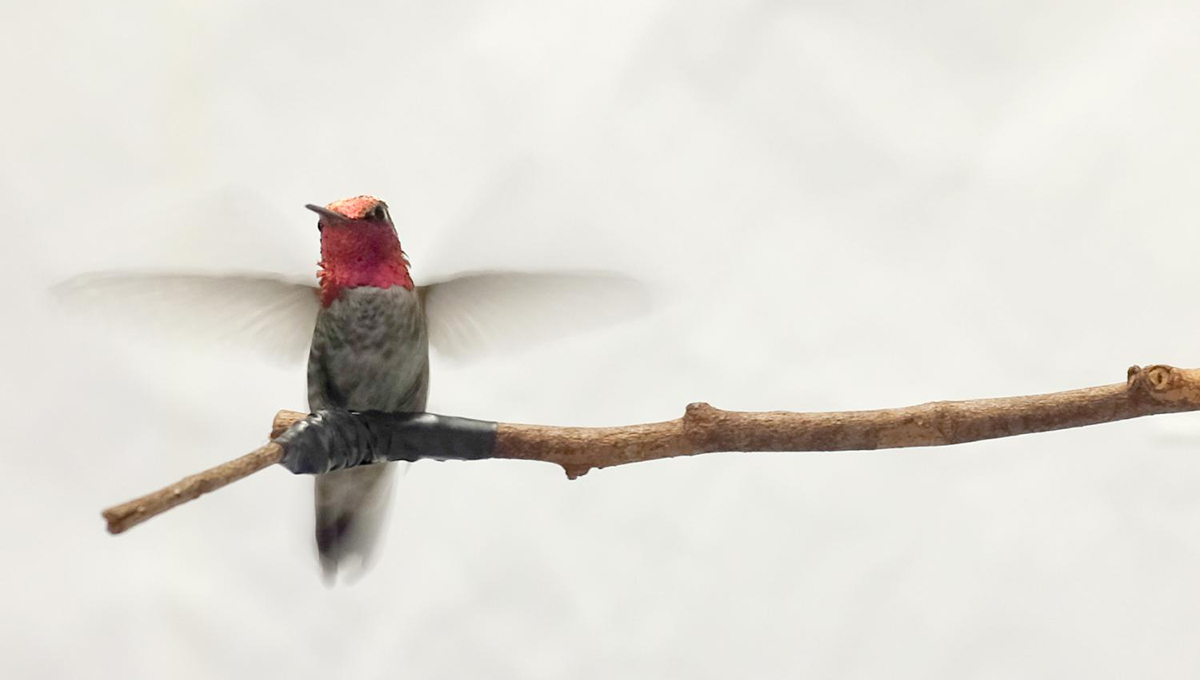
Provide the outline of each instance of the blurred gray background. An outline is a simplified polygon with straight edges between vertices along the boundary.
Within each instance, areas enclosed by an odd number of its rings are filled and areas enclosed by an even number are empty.
[[[831,454],[723,454],[606,469],[570,483],[550,464],[418,462],[399,486],[380,563],[354,587],[323,588],[311,544],[311,482],[274,468],[114,538],[105,534],[98,510],[258,446],[277,408],[304,408],[304,365],[277,365],[231,347],[79,322],[55,307],[46,287],[80,272],[114,268],[314,274],[319,239],[304,204],[371,192],[389,201],[417,280],[471,268],[610,268],[647,280],[660,294],[655,313],[556,342],[458,364],[435,357],[431,409],[465,416],[551,424],[617,424],[676,418],[690,400],[736,409],[839,410],[1049,391],[1122,381],[1129,363],[1200,364],[1196,293],[1200,6],[1189,2],[640,2],[162,3],[8,2],[0,34],[0,200],[4,207],[3,561],[0,673],[6,677],[350,678],[1195,677],[1200,670],[1199,420],[1185,414],[936,450]]]

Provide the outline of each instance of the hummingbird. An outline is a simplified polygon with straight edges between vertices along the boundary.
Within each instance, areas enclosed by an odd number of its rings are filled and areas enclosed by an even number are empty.
[[[338,200],[323,207],[310,204],[305,207],[317,213],[322,255],[319,265],[320,305],[313,332],[307,370],[309,409],[313,412],[325,409],[392,411],[425,411],[429,388],[428,336],[421,300],[410,274],[408,261],[384,201],[365,195]],[[340,564],[353,557],[368,563],[390,494],[395,465],[380,463],[317,475],[315,481],[315,540],[325,580],[335,579]]]
[[[430,348],[451,359],[466,359],[486,352],[527,346],[539,340],[615,321],[648,310],[648,293],[641,283],[622,275],[599,271],[553,272],[473,271],[417,286],[387,204],[374,196],[360,195],[306,208],[316,213],[320,247],[316,284],[264,273],[98,272],[76,276],[52,287],[58,300],[116,319],[153,328],[237,340],[273,359],[297,357],[307,351],[307,394],[310,411],[333,409],[424,412],[430,392]],[[360,576],[373,561],[398,468],[406,463],[380,463],[315,475],[314,541],[325,584]]]

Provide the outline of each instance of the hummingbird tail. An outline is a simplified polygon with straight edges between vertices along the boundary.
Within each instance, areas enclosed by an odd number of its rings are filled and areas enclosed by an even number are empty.
[[[372,562],[389,504],[395,464],[383,463],[363,466],[317,475],[315,481],[315,535],[318,554],[326,585],[333,585],[340,574],[344,579],[355,580],[365,572]]]

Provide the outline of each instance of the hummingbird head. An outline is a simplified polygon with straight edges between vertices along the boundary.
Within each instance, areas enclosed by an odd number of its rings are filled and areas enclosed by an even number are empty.
[[[411,290],[413,286],[407,257],[403,251],[386,205],[382,200],[366,195],[339,200],[322,207],[310,204],[305,206],[319,215],[317,227],[321,235],[321,258],[318,275],[321,287],[322,303],[327,306],[337,299],[344,289],[364,286],[386,288],[398,285]]]

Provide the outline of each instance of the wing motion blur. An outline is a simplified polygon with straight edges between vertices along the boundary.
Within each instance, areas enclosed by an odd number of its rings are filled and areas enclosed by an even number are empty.
[[[50,291],[64,306],[107,322],[114,322],[140,332],[164,337],[174,342],[193,342],[225,344],[245,349],[276,363],[291,364],[301,361],[307,356],[319,303],[318,289],[313,285],[264,274],[206,274],[114,271],[83,274],[54,285]]]
[[[477,358],[496,351],[510,351],[576,333],[600,328],[646,312],[650,309],[650,297],[645,286],[634,279],[619,274],[599,272],[552,272],[538,273],[483,271],[464,274],[419,288],[425,307],[430,343],[441,355],[457,360]]]
[[[265,274],[202,274],[151,272],[98,272],[79,275],[52,287],[52,294],[64,305],[92,317],[175,342],[214,343],[242,348],[269,360],[289,366],[307,357],[319,304],[318,288],[314,285]],[[482,357],[491,352],[515,350],[615,323],[647,311],[650,306],[647,289],[635,279],[612,273],[582,272],[531,273],[487,271],[464,274],[418,288],[424,303],[431,345],[442,355],[459,361]]]

